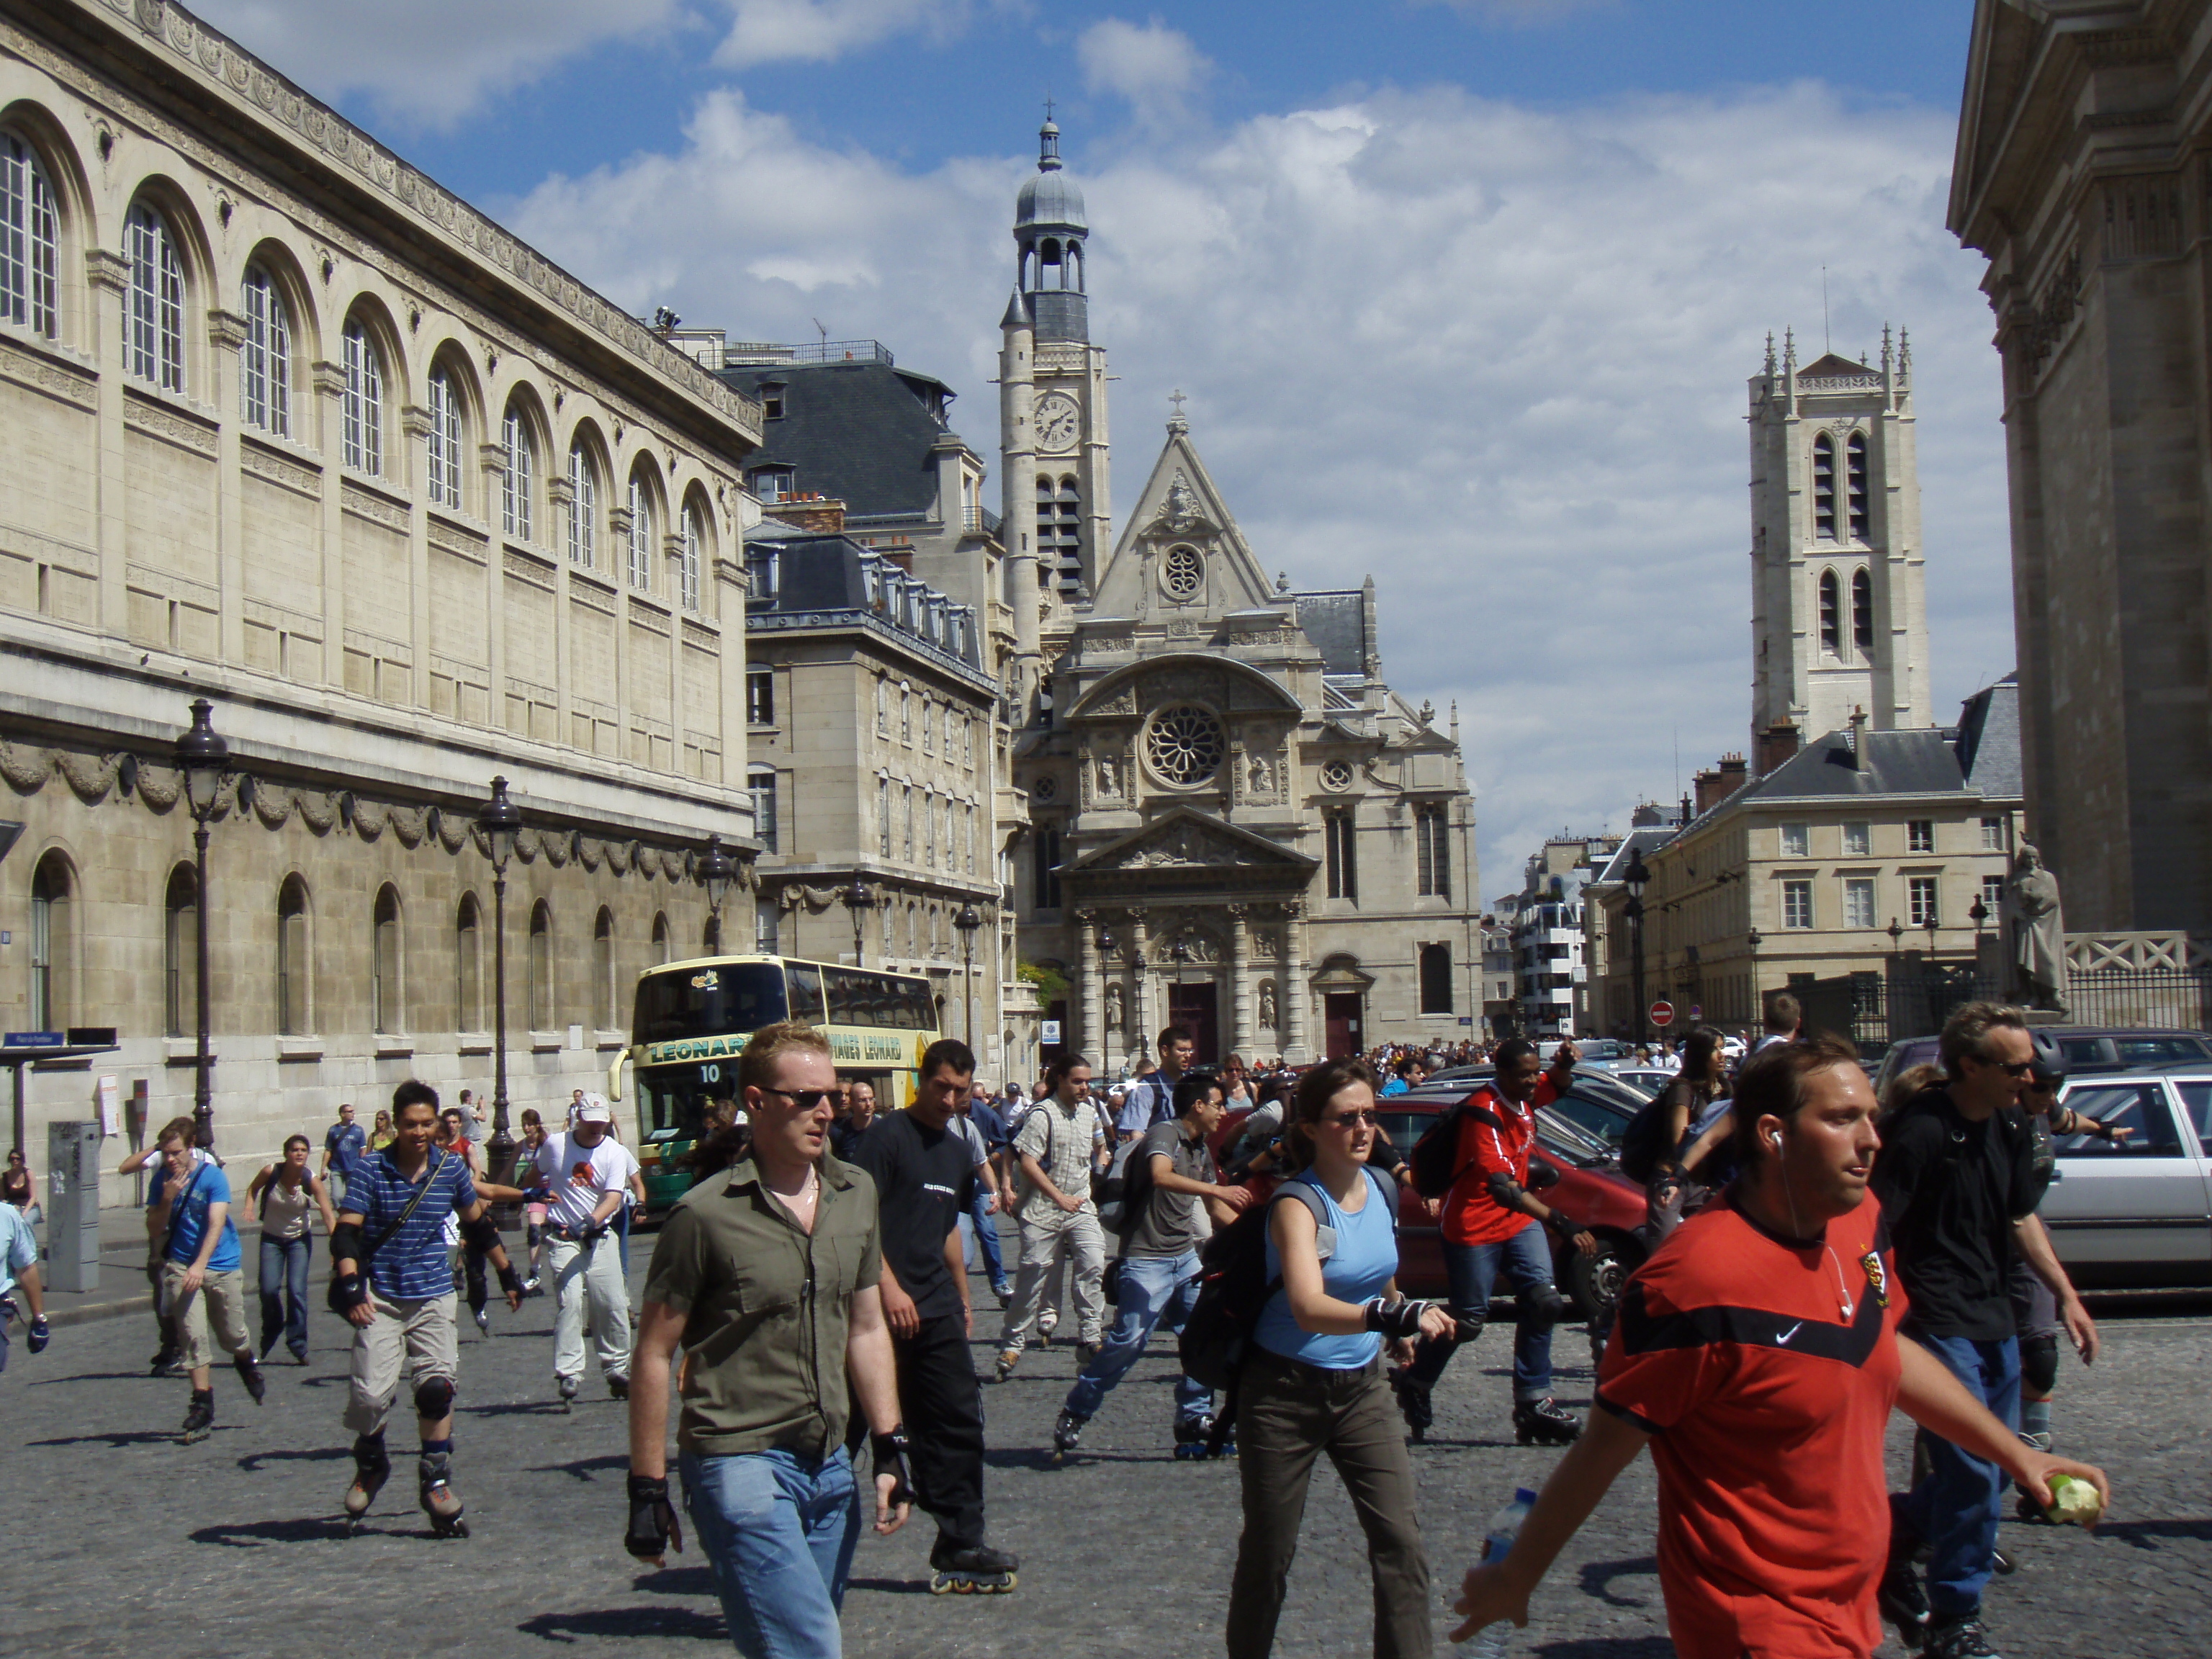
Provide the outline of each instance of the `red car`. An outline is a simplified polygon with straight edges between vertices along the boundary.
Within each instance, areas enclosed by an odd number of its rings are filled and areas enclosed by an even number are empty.
[[[1557,1175],[1556,1183],[1541,1191],[1545,1201],[1563,1210],[1597,1237],[1598,1253],[1589,1257],[1553,1241],[1555,1281],[1584,1318],[1593,1318],[1616,1302],[1625,1281],[1648,1254],[1640,1231],[1647,1217],[1644,1189],[1620,1174],[1603,1146],[1562,1120],[1540,1114],[1537,1146],[1531,1156],[1532,1184],[1540,1167]],[[1438,1203],[1401,1186],[1398,1231],[1401,1257],[1398,1286],[1408,1296],[1442,1299],[1449,1294],[1443,1262]],[[1378,1102],[1382,1130],[1403,1157],[1438,1116],[1457,1103],[1454,1094],[1427,1092],[1385,1098]],[[1229,1117],[1212,1139],[1217,1157],[1238,1139],[1245,1111]]]

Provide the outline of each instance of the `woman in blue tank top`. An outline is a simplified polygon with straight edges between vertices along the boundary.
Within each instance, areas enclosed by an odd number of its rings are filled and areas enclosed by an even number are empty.
[[[1382,1361],[1386,1340],[1401,1363],[1409,1362],[1414,1337],[1450,1335],[1454,1322],[1442,1308],[1398,1296],[1395,1192],[1367,1161],[1376,1140],[1374,1078],[1355,1060],[1318,1066],[1300,1081],[1285,1141],[1295,1174],[1269,1202],[1266,1271],[1278,1287],[1261,1310],[1237,1383],[1237,1429],[1244,1517],[1226,1632],[1229,1659],[1264,1659],[1271,1651],[1316,1455],[1325,1451],[1347,1488],[1367,1538],[1376,1601],[1375,1652],[1379,1659],[1405,1659],[1433,1652],[1429,1570],[1415,1514],[1413,1474]]]

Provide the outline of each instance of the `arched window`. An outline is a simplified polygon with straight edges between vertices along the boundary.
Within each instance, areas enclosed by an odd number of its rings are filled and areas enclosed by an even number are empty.
[[[572,562],[586,569],[594,567],[599,505],[596,469],[584,443],[573,444],[569,459],[569,480],[572,495],[568,527],[568,551]]]
[[[47,338],[58,333],[58,221],[53,189],[34,150],[20,136],[0,133],[0,319],[28,328]]]
[[[650,497],[641,473],[633,470],[629,481],[628,502],[630,516],[629,539],[629,572],[630,585],[638,591],[649,592],[653,590],[652,568],[653,516]]]
[[[1056,575],[1064,584],[1073,585],[1080,576],[1081,496],[1077,480],[1071,475],[1057,479],[1040,474],[1036,486],[1036,528],[1041,584],[1048,584]]]
[[[1814,447],[1814,489],[1815,533],[1818,539],[1833,540],[1836,537],[1835,456],[1832,437],[1825,431],[1815,437]]]
[[[1832,655],[1839,655],[1841,649],[1841,615],[1839,589],[1836,574],[1832,570],[1822,572],[1818,587],[1820,639],[1823,650]]]
[[[665,914],[656,914],[652,932],[652,954],[655,963],[664,964],[672,960],[669,926]]]
[[[184,327],[185,288],[181,260],[167,220],[155,209],[142,202],[131,210],[125,226],[126,255],[130,269],[130,291],[124,315],[125,368],[130,374],[174,392],[184,389]]]
[[[399,1033],[405,1030],[402,980],[403,958],[400,902],[395,889],[387,884],[378,891],[373,913],[373,1030],[378,1033]]]
[[[240,297],[246,328],[240,356],[241,379],[241,417],[248,423],[281,437],[289,435],[291,334],[289,313],[283,295],[265,268],[255,264],[247,268]]]
[[[756,834],[761,842],[763,850],[770,854],[780,853],[777,773],[773,765],[756,764],[748,768],[748,785],[753,799],[756,814]]]
[[[293,874],[280,887],[277,914],[277,1001],[278,1030],[282,1036],[301,1036],[313,1032],[314,1023],[313,973],[308,896],[303,879]]]
[[[74,1012],[73,969],[76,959],[75,886],[72,870],[60,852],[49,852],[33,872],[31,893],[30,974],[28,1017],[32,1030],[63,1030]]]
[[[459,904],[455,925],[456,968],[456,1031],[474,1032],[485,1029],[482,999],[481,908],[473,894],[465,894]]]
[[[599,1030],[618,1030],[619,1013],[617,1000],[614,944],[614,923],[611,909],[602,906],[594,921],[592,963],[592,988]]]
[[[532,445],[526,421],[519,407],[509,404],[501,427],[506,463],[502,483],[503,532],[509,537],[526,542],[532,538],[532,497],[534,470]]]
[[[165,896],[164,957],[165,1030],[168,1036],[179,1037],[195,1033],[197,1027],[198,939],[199,916],[196,874],[192,866],[180,865],[173,869]]]
[[[556,1019],[553,990],[551,920],[550,906],[541,899],[533,905],[530,919],[527,965],[530,1030],[543,1031],[553,1029]]]
[[[432,373],[428,386],[429,425],[426,447],[426,479],[428,495],[433,503],[458,510],[463,502],[461,484],[463,442],[461,403],[451,374],[442,369]]]
[[[689,506],[684,514],[682,568],[682,602],[684,608],[695,611],[700,609],[702,554],[705,538],[698,507],[695,503]]]
[[[355,319],[347,324],[343,336],[345,382],[342,416],[342,449],[344,465],[370,476],[381,476],[381,434],[383,417],[384,374],[379,349],[362,323]]]
[[[1847,506],[1850,537],[1863,544],[1869,539],[1870,526],[1869,501],[1867,438],[1863,432],[1853,432],[1848,440],[1846,459]]]
[[[1862,654],[1870,654],[1875,642],[1870,575],[1863,567],[1853,574],[1851,584],[1852,628],[1855,646]]]
[[[885,678],[878,675],[875,682],[876,730],[878,736],[888,737],[889,732],[888,684]]]

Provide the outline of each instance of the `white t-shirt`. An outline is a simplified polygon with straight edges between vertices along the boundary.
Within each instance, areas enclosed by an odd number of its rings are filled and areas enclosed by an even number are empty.
[[[535,1165],[550,1189],[549,1221],[574,1230],[589,1224],[609,1192],[626,1192],[631,1176],[640,1170],[638,1161],[627,1147],[609,1134],[588,1149],[567,1133],[550,1134],[538,1151]]]

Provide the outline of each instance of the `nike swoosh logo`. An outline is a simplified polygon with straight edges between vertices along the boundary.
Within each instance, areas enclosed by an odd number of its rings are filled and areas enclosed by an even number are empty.
[[[1778,1335],[1775,1340],[1778,1346],[1787,1345],[1802,1327],[1802,1321],[1795,1324],[1787,1331]]]

